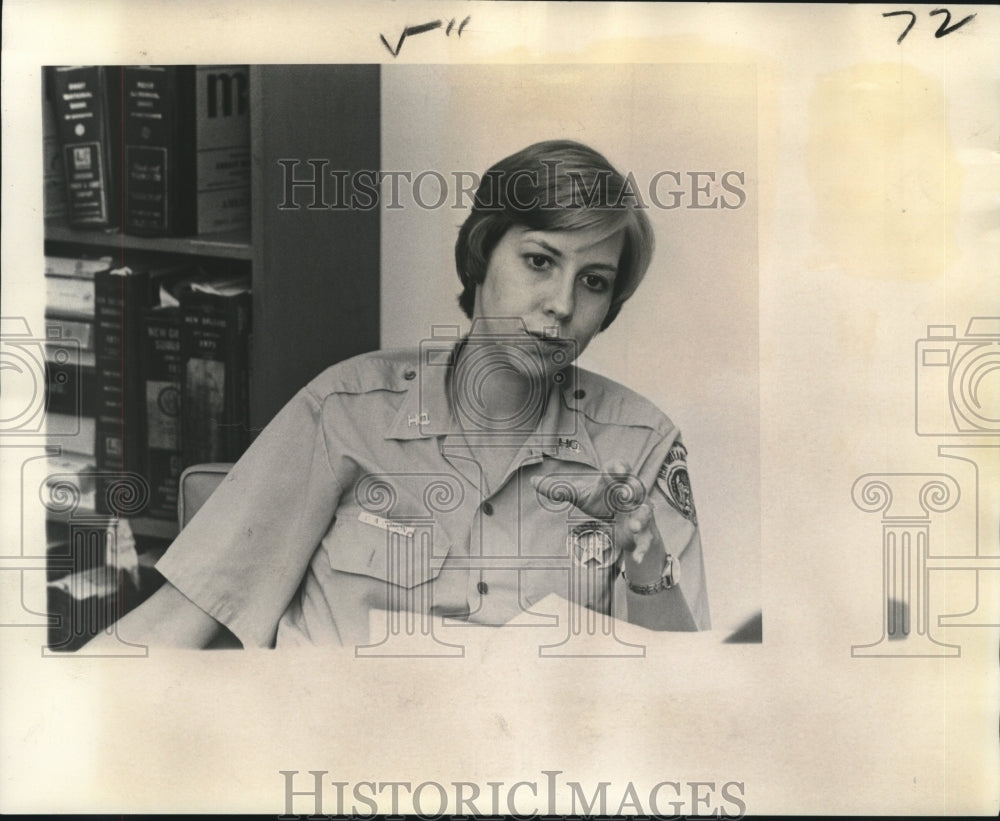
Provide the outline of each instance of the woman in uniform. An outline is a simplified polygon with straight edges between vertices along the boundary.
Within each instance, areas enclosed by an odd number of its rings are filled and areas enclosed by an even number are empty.
[[[117,634],[129,642],[205,647],[227,630],[245,646],[312,644],[362,645],[372,641],[372,616],[502,626],[552,594],[655,630],[706,630],[709,618],[698,526],[680,434],[668,417],[633,391],[572,364],[597,334],[610,325],[645,276],[653,250],[652,228],[621,174],[599,153],[574,141],[549,141],[530,146],[498,162],[485,174],[456,243],[455,258],[462,289],[458,302],[473,323],[466,337],[435,336],[412,349],[373,352],[333,365],[300,391],[263,431],[156,566],[167,581],[149,600],[119,620]]]

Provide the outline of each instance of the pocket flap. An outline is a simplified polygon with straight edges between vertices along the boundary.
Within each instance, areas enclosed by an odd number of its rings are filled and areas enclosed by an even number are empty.
[[[426,526],[395,526],[391,522],[381,526],[359,520],[349,515],[339,517],[322,541],[332,568],[336,571],[371,577],[404,587],[411,588],[438,577],[450,547],[445,541],[441,528]]]

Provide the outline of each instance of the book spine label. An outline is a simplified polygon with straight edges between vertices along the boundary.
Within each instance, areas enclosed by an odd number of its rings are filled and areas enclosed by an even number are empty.
[[[125,93],[123,114],[125,123],[124,170],[126,192],[124,225],[127,232],[143,235],[168,235],[175,230],[172,198],[176,193],[176,177],[185,170],[174,167],[180,148],[176,131],[178,117],[183,116],[177,109],[177,84],[181,75],[177,68],[166,66],[135,66],[123,68]]]
[[[150,485],[150,502],[146,514],[156,518],[175,520],[177,515],[178,484],[182,463],[180,438],[181,390],[181,334],[179,310],[151,311],[146,323],[145,376],[147,469]]]
[[[115,132],[112,124],[116,101],[109,87],[109,69],[101,66],[54,67],[51,71],[52,98],[58,138],[61,145],[70,223],[79,226],[106,227],[116,225],[118,220],[117,197],[114,182]]]
[[[140,354],[142,319],[148,306],[149,274],[142,272],[125,276],[109,272],[98,274],[95,279],[95,351],[97,387],[97,431],[96,454],[98,472],[109,474],[124,472],[144,473],[144,428],[145,406]],[[105,478],[97,489],[97,510],[102,513],[109,513],[107,490],[112,478]]]

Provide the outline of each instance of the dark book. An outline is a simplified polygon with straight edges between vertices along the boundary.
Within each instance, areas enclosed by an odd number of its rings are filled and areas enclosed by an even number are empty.
[[[150,236],[179,236],[249,229],[250,209],[250,161],[249,66],[160,66],[129,66],[124,68],[124,118],[125,232]]]
[[[147,515],[157,518],[172,520],[177,519],[178,481],[182,469],[181,424],[182,363],[181,350],[181,318],[179,305],[162,299],[162,304],[151,309],[147,315],[144,344],[144,367],[146,414],[146,453],[150,498]]]
[[[72,344],[75,340],[59,341],[48,339],[45,348],[46,384],[46,412],[95,417],[97,392],[95,354],[91,351],[83,350]]]
[[[147,479],[146,444],[146,401],[142,351],[144,346],[146,314],[158,299],[159,286],[192,270],[187,263],[148,263],[140,261],[133,265],[98,273],[95,279],[95,347],[97,399],[96,416],[96,456],[98,473],[102,474],[97,487],[97,511],[110,514],[107,494],[117,474],[134,473]],[[148,482],[145,487],[130,489],[149,501]],[[141,514],[144,505],[138,503],[128,505],[135,515]]]
[[[96,411],[96,373],[93,346],[93,323],[88,321],[53,318],[47,318],[45,322],[46,330],[45,348],[46,402],[46,412],[94,418]]]
[[[43,109],[42,113],[44,177],[43,202],[45,218],[67,218],[68,209],[64,161],[56,124],[55,112],[51,97],[52,91],[50,82],[43,82]]]
[[[213,461],[236,461],[249,443],[249,338],[251,322],[251,297],[248,278],[193,284],[181,297],[183,375],[181,440],[184,466]]]
[[[105,474],[98,482],[96,504],[97,510],[102,513],[111,513],[106,495],[113,481],[111,474],[144,473],[144,449],[142,439],[144,427],[144,404],[142,393],[140,352],[142,323],[149,299],[149,274],[147,270],[124,267],[100,273],[95,278],[95,355],[97,376],[96,455],[98,472]]]
[[[62,152],[69,223],[77,227],[107,228],[119,226],[121,214],[121,187],[117,172],[120,163],[121,139],[121,68],[108,66],[58,66],[48,68],[47,73],[58,141]]]

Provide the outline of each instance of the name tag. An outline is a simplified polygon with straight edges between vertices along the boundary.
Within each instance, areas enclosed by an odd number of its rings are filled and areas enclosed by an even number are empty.
[[[401,535],[411,539],[414,535],[415,531],[414,527],[405,526],[367,512],[361,512],[358,517],[359,521],[379,528],[383,530]]]

